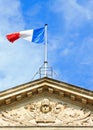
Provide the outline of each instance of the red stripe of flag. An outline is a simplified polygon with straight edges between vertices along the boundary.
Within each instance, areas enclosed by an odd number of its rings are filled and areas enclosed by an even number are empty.
[[[18,33],[14,33],[6,35],[6,37],[9,41],[13,43],[14,41],[20,38],[20,33],[16,32]]]

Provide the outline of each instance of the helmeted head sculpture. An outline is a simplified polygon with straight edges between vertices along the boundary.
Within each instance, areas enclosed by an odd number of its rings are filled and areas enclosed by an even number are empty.
[[[43,99],[42,103],[41,101],[41,105],[40,109],[42,113],[47,113],[52,110],[51,109],[50,101],[47,99]]]

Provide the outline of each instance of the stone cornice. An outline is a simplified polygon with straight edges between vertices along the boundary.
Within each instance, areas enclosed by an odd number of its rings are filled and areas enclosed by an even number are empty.
[[[0,106],[1,106],[5,105],[10,104],[16,101],[19,101],[25,98],[30,97],[35,94],[37,94],[41,93],[45,91],[50,93],[52,94],[56,94],[60,96],[60,98],[68,98],[68,99],[76,102],[80,102],[82,104],[89,105],[93,105],[93,92],[79,87],[77,86],[76,86],[63,82],[53,79],[45,77],[45,78],[40,79],[17,86],[13,88],[9,89],[5,91],[0,92]]]

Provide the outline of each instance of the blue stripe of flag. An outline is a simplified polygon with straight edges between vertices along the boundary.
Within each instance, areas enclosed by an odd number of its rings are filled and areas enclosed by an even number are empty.
[[[45,39],[45,28],[43,27],[44,28],[35,29],[33,32],[32,42],[39,43],[44,43]]]

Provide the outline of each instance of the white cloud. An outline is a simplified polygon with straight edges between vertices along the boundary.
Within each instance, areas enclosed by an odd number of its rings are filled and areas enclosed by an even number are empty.
[[[0,32],[3,34],[9,31],[13,32],[11,31],[22,28],[24,25],[24,24],[21,13],[19,12],[21,12],[20,3],[18,0],[12,0],[14,1],[8,0],[2,0],[4,1],[0,1],[0,25],[3,25],[1,26],[0,27]]]
[[[60,14],[60,18],[64,18],[66,27],[68,28],[66,29],[69,29],[81,27],[85,24],[84,23],[93,21],[93,12],[91,8],[93,7],[93,2],[90,3],[89,1],[86,1],[86,4],[82,5],[81,5],[76,1],[78,0],[66,0],[68,1],[64,0],[58,0],[54,2],[53,6],[52,11],[56,12],[59,16]]]
[[[25,22],[23,19],[21,8],[21,4],[19,0],[2,0],[4,1],[0,1],[0,90],[8,89],[9,88],[26,82],[31,81],[31,80],[35,72],[39,69],[38,66],[41,65],[43,57],[43,51],[41,51],[44,46],[40,45],[36,45],[32,43],[30,43],[20,39],[18,40],[14,43],[13,44],[8,41],[5,36],[8,32],[9,33],[17,31],[22,31],[22,29],[24,29]],[[36,56],[41,55],[38,57]],[[39,48],[41,49],[38,49]]]
[[[93,48],[92,50],[93,46],[93,38],[91,37],[88,37],[84,38],[81,45],[80,44],[80,48],[78,48],[79,53],[78,56],[77,60],[81,62],[79,63],[85,65],[83,64],[87,65],[90,65],[91,68],[93,68],[93,59],[92,61],[93,57]]]
[[[63,53],[60,55],[65,56],[67,55],[68,56],[70,52],[70,49],[69,48],[65,48],[62,52]]]

